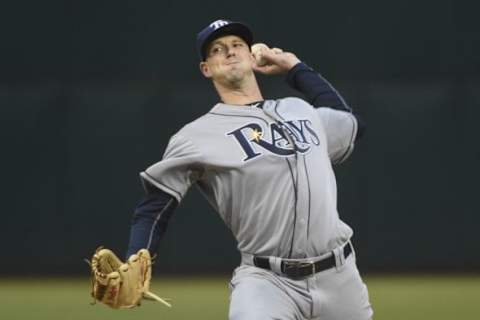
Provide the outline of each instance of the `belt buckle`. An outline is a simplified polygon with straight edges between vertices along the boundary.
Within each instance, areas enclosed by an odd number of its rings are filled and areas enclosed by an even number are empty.
[[[282,271],[287,275],[293,278],[298,278],[303,276],[307,276],[316,273],[315,266],[315,262],[313,261],[302,262],[290,261],[283,261],[282,264],[283,266]],[[306,271],[304,270],[308,268],[311,270]]]
[[[287,276],[292,277],[299,277],[299,262],[291,261],[283,261],[282,264],[282,272],[286,274]]]

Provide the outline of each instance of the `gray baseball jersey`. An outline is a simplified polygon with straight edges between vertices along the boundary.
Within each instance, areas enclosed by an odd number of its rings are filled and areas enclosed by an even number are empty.
[[[328,108],[315,109],[302,99],[296,98],[263,101],[262,108],[251,106],[236,106],[219,103],[208,113],[187,125],[172,137],[162,160],[141,173],[142,178],[176,198],[180,202],[192,184],[196,184],[230,229],[238,242],[238,248],[241,253],[288,258],[302,258],[320,256],[345,243],[352,235],[352,229],[339,219],[337,208],[336,180],[331,165],[345,160],[352,151],[357,128],[356,120],[352,114]]]

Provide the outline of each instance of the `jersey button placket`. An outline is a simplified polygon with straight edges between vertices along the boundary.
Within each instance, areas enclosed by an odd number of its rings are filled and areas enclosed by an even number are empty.
[[[298,193],[297,213],[298,213],[296,232],[297,237],[296,242],[296,253],[297,257],[302,258],[307,258],[307,229],[308,205],[309,200],[308,197],[308,187],[306,181],[305,171],[304,167],[297,163],[298,177],[297,189]]]

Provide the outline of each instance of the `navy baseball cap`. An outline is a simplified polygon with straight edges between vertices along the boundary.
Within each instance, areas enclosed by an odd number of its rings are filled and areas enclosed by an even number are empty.
[[[234,35],[238,36],[244,40],[251,47],[253,40],[253,35],[250,29],[244,24],[239,22],[235,22],[227,20],[216,20],[209,25],[197,34],[197,50],[202,61],[205,61],[206,57],[206,50],[208,45],[214,40],[220,37],[227,35]]]

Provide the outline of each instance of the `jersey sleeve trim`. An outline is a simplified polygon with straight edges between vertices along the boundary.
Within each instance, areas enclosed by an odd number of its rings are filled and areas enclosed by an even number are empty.
[[[353,123],[352,126],[353,127],[349,144],[344,153],[339,159],[339,160],[334,162],[334,164],[339,164],[343,162],[350,156],[353,151],[354,147],[355,138],[357,134],[358,126],[356,119],[353,115],[354,114],[350,114],[350,118]]]
[[[156,180],[150,175],[146,172],[145,171],[140,173],[141,178],[149,182],[149,183],[163,191],[172,196],[176,199],[178,203],[180,203],[183,197],[181,193],[172,188],[165,185]]]
[[[155,219],[153,224],[150,230],[147,247],[147,248],[151,253],[152,251],[156,252],[155,248],[151,248],[155,233],[155,228],[156,230],[157,225],[165,212],[169,209],[172,204],[174,204],[173,199],[170,199],[163,209],[159,212]]]
[[[304,94],[310,104],[312,104],[315,108],[326,107],[342,111],[352,112],[352,108],[348,105],[344,99],[328,80],[323,77],[303,62],[300,62],[289,71],[286,78],[288,85]]]

